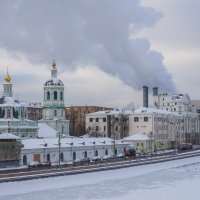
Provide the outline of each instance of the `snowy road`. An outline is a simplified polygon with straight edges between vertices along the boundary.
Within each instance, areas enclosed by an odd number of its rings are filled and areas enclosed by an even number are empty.
[[[110,171],[105,171],[93,173],[70,176],[66,176],[42,179],[20,182],[0,183],[0,200],[46,200],[135,200],[133,199],[142,200],[149,200],[153,199],[156,200],[160,199],[165,200],[169,199],[174,200],[186,200],[197,197],[199,196],[200,174],[200,157],[194,157],[181,160],[171,161],[163,163],[127,168]]]

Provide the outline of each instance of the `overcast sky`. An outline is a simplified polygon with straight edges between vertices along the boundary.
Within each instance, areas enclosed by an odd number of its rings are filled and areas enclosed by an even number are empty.
[[[157,86],[162,90],[174,93],[188,93],[192,99],[200,99],[198,88],[200,81],[198,72],[200,60],[199,41],[200,1],[196,0],[117,0],[68,0],[64,1],[44,0],[18,0],[14,1],[8,0],[0,0],[0,63],[1,67],[0,74],[2,85],[7,64],[12,78],[14,94],[19,100],[34,101],[43,101],[43,84],[49,78],[52,60],[56,60],[60,79],[65,83],[65,98],[66,106],[73,105],[94,105],[114,107],[123,107],[132,102],[137,106],[142,105],[142,86],[146,84],[150,88]]]

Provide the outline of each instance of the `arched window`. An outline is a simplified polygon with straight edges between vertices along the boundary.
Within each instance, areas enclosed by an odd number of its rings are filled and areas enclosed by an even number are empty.
[[[96,149],[95,154],[95,156],[98,156],[98,151]]]
[[[50,154],[47,154],[47,162],[50,162]]]
[[[60,155],[60,161],[63,162],[64,162],[64,154],[62,152]]]
[[[54,116],[57,116],[57,110],[54,110]]]
[[[84,158],[87,158],[87,151],[85,151],[84,154]]]
[[[54,91],[54,100],[57,100],[57,91]]]
[[[105,155],[108,155],[108,150],[106,148],[105,153]]]
[[[73,152],[73,160],[76,160],[76,152]]]
[[[47,91],[46,95],[46,99],[49,100],[50,100],[50,91]]]
[[[11,118],[11,112],[9,108],[7,111],[7,118]]]
[[[60,95],[60,100],[63,100],[63,92],[61,90]]]
[[[27,165],[27,156],[25,154],[23,157],[23,165]]]

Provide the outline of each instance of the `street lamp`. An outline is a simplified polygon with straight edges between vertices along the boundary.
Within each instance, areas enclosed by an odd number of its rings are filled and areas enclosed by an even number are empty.
[[[63,124],[62,126],[62,132],[59,132],[58,135],[58,146],[59,150],[58,148],[59,152],[59,167],[60,165],[61,158],[60,153],[61,144],[60,140],[61,142],[61,137],[63,134]]]
[[[151,156],[153,153],[153,133],[151,131],[148,135],[150,138],[150,144],[151,146],[150,148],[151,152]]]

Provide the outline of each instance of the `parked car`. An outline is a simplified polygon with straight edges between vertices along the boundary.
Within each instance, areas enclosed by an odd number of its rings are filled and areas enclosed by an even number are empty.
[[[41,162],[35,161],[28,164],[29,169],[30,168],[34,168],[39,167],[40,163]]]
[[[101,157],[97,156],[96,156],[92,158],[92,161],[101,161],[103,159]]]
[[[50,167],[51,166],[51,162],[43,162],[39,163],[39,166],[37,167]]]

